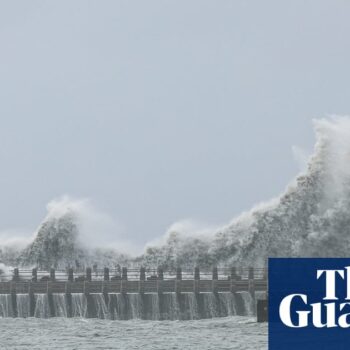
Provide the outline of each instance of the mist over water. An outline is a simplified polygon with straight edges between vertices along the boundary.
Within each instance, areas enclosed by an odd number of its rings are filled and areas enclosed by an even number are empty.
[[[133,264],[148,266],[162,265],[166,268],[172,268],[176,266],[192,267],[196,265],[203,267],[213,266],[246,265],[263,266],[269,256],[347,256],[350,246],[350,137],[350,117],[332,117],[313,121],[316,135],[316,143],[314,151],[307,164],[307,170],[296,178],[281,196],[258,206],[234,219],[230,224],[220,228],[215,228],[199,226],[190,221],[174,223],[163,237],[148,244],[141,255],[130,250],[131,243],[124,239],[125,230],[110,217],[96,210],[88,200],[74,199],[67,196],[51,201],[48,205],[48,214],[36,233],[35,238],[25,249],[9,250],[5,246],[0,247],[0,261],[8,264],[24,266],[33,266],[39,263],[43,267],[64,267],[78,263],[85,265],[96,263],[100,265]],[[298,150],[299,157],[305,161],[305,155]],[[6,271],[6,266],[0,267],[0,271]]]

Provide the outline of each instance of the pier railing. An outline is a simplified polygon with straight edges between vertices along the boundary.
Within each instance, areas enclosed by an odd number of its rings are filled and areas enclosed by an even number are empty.
[[[21,294],[64,293],[68,294],[75,293],[82,293],[86,294],[95,293],[192,293],[220,293],[229,292],[233,293],[246,291],[253,295],[257,291],[267,291],[267,270],[256,268],[218,268],[214,267],[211,271],[201,270],[197,267],[192,270],[178,268],[174,270],[152,269],[141,268],[137,269],[128,269],[124,267],[111,269],[107,268],[101,269],[86,268],[84,272],[71,269],[63,271],[52,269],[48,271],[41,271],[37,269],[27,270],[15,268],[10,276],[2,276],[6,281],[0,282],[0,294]]]

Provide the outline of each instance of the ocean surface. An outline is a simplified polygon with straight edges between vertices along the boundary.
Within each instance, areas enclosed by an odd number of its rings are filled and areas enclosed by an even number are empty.
[[[183,349],[200,350],[230,350],[234,349],[255,350],[267,350],[267,323],[258,324],[255,317],[232,316],[230,317],[183,321],[156,321],[130,320],[126,321],[76,318],[65,318],[61,317],[45,319],[39,318],[0,318],[0,350],[59,349],[69,350],[80,349],[113,349],[132,350],[136,349],[149,350]]]

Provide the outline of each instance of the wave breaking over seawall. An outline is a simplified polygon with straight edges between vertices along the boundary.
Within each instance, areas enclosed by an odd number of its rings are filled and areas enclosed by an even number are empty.
[[[99,247],[96,243],[99,237],[103,237],[104,232],[99,233],[100,230],[105,232],[107,226],[105,217],[91,208],[87,200],[74,200],[66,196],[57,200],[51,201],[48,205],[48,214],[38,230],[33,241],[24,249],[19,252],[15,261],[18,266],[35,266],[47,271],[53,267],[63,270],[68,267],[81,268],[97,264],[101,266],[114,266],[120,264],[127,264],[129,256],[119,253],[115,248],[107,248]],[[96,221],[103,223],[96,226]],[[1,248],[0,250],[0,262],[1,260]],[[95,231],[93,238],[92,231]]]
[[[55,202],[47,217],[41,225],[33,242],[24,249],[13,251],[0,247],[0,263],[22,266],[37,266],[47,269],[51,267],[59,268],[89,266],[96,264],[100,266],[131,265],[141,265],[148,267],[160,265],[165,269],[170,269],[180,266],[184,268],[220,266],[264,266],[268,257],[279,256],[283,257],[306,256],[338,257],[347,256],[350,249],[350,117],[334,117],[326,119],[314,120],[316,143],[313,155],[309,159],[307,171],[297,177],[281,196],[266,204],[260,205],[234,219],[231,223],[219,229],[206,229],[204,234],[198,233],[196,229],[179,224],[173,225],[163,238],[162,243],[148,245],[143,254],[137,257],[119,253],[114,249],[96,249],[84,245],[86,239],[82,238],[82,217],[91,218],[91,210],[83,216],[84,206],[79,201],[73,202],[65,197],[61,202]],[[103,232],[95,224],[94,234],[97,238]],[[89,235],[91,241],[95,236]],[[85,228],[92,226],[85,224]]]
[[[141,319],[148,320],[189,320],[233,316],[253,316],[255,312],[255,301],[248,292],[236,293],[229,293],[203,293],[199,294],[191,293],[184,293],[180,294],[172,293],[157,294],[159,293],[147,294],[131,293],[127,294],[117,293],[111,293],[107,296],[101,293],[94,293],[87,295],[83,293],[75,293],[68,295],[63,293],[53,294],[34,294],[31,298],[30,294],[18,294],[14,297],[10,294],[0,294],[0,317],[13,317],[26,318],[30,317],[43,318],[58,317],[73,318],[93,318],[119,320]],[[255,297],[259,297],[258,291]]]
[[[316,134],[316,142],[314,153],[309,159],[307,171],[299,176],[280,197],[275,199],[268,204],[257,207],[233,220],[230,224],[204,237],[185,235],[175,230],[170,230],[167,235],[165,244],[147,249],[144,259],[149,262],[156,260],[166,266],[187,265],[240,265],[263,266],[266,262],[267,258],[276,256],[285,257],[304,256],[334,257],[347,256],[350,248],[350,117],[333,117],[328,119],[314,120],[314,127]]]

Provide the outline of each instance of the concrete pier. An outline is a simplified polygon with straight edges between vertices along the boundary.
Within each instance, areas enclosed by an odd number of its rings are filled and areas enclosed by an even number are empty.
[[[93,305],[100,297],[95,296],[98,294],[103,297],[104,304],[109,307],[113,307],[121,314],[128,316],[126,310],[135,302],[139,303],[140,313],[149,315],[151,306],[159,309],[160,318],[165,316],[169,302],[178,305],[178,310],[185,319],[187,313],[186,308],[198,307],[201,311],[207,302],[214,306],[218,313],[223,314],[223,298],[227,299],[229,295],[238,302],[236,309],[239,314],[243,301],[242,296],[249,293],[254,307],[257,303],[258,319],[262,320],[266,319],[266,311],[262,305],[263,301],[256,301],[256,292],[267,292],[267,274],[266,269],[240,268],[235,267],[222,269],[214,266],[210,271],[201,269],[197,266],[192,270],[179,267],[173,270],[166,270],[161,266],[156,269],[149,269],[142,267],[138,269],[116,268],[110,268],[106,267],[100,270],[95,266],[93,271],[88,267],[83,270],[76,270],[69,268],[65,271],[59,271],[52,268],[48,271],[40,271],[36,268],[29,270],[14,269],[9,281],[0,283],[0,294],[11,294],[11,302],[14,315],[17,315],[17,295],[27,294],[29,298],[29,316],[35,316],[37,294],[46,294],[50,316],[55,316],[53,294],[65,294],[67,316],[71,317],[73,312],[72,295],[77,294],[84,295],[88,305]],[[88,307],[86,317],[94,317],[96,309]],[[206,311],[202,311],[198,317],[206,317]],[[196,315],[194,308],[190,315]],[[224,292],[227,296],[219,296]]]

